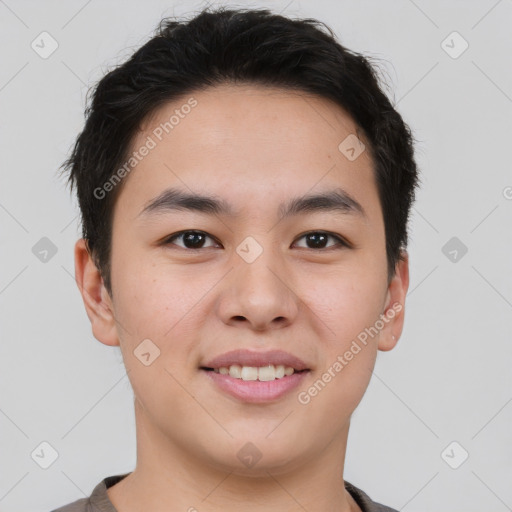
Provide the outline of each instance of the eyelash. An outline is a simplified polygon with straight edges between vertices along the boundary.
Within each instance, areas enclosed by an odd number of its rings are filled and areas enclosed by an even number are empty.
[[[298,238],[299,240],[311,234],[321,234],[335,239],[339,243],[336,245],[318,249],[306,247],[301,248],[314,251],[328,251],[333,249],[350,248],[351,246],[348,242],[338,235],[325,231],[310,231],[303,234]],[[216,241],[218,243],[213,237],[202,231],[198,230],[185,230],[171,235],[163,240],[163,245],[176,245],[171,242],[175,239],[179,238],[188,233],[200,234],[205,235],[209,238]],[[212,248],[208,247],[195,248],[197,249],[177,246],[181,249],[192,251],[199,251],[205,249]]]

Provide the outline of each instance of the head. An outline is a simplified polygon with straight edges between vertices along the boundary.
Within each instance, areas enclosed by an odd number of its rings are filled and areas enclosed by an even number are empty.
[[[134,391],[147,421],[192,453],[206,455],[210,463],[232,467],[235,447],[250,439],[267,455],[267,466],[284,468],[311,457],[343,430],[368,385],[377,351],[392,349],[403,328],[405,295],[408,287],[407,223],[418,180],[411,132],[382,90],[370,60],[342,46],[327,26],[315,20],[293,20],[266,11],[221,9],[203,12],[189,21],[163,20],[155,36],[118,67],[109,72],[95,87],[84,127],[64,168],[78,195],[83,231],[75,249],[76,273],[95,337],[107,345],[120,345]],[[209,359],[234,349],[280,349],[300,357],[309,367],[300,390],[270,404],[242,403],[210,386],[203,368]],[[283,402],[298,409],[270,438],[265,436],[284,414]],[[153,359],[150,365],[142,364],[136,352],[144,339]],[[215,422],[189,398],[216,408]],[[302,452],[289,438],[305,437]],[[308,392],[319,378],[326,385],[320,390]],[[196,419],[200,415],[208,425],[208,435]],[[336,358],[350,351],[345,365]]]

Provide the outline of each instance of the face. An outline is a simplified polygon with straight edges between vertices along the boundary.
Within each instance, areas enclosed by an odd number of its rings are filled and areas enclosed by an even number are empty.
[[[197,92],[165,106],[147,120],[131,146],[143,156],[125,178],[114,211],[111,261],[113,297],[109,297],[79,241],[76,251],[77,276],[96,338],[108,345],[119,345],[136,398],[138,421],[159,434],[163,444],[179,448],[204,463],[231,471],[251,471],[243,461],[244,452],[262,455],[253,471],[285,471],[319,457],[330,443],[345,440],[350,417],[367,388],[378,351],[392,349],[402,330],[404,297],[408,285],[407,258],[398,265],[396,275],[388,282],[383,218],[368,149],[355,145],[356,125],[342,109],[328,100],[302,93],[245,85],[225,85]],[[212,359],[238,349],[258,354],[279,350],[303,361],[307,370],[272,381],[245,381],[204,369]],[[210,197],[210,201],[181,201],[177,207],[178,194]],[[175,196],[164,194],[172,188]]]

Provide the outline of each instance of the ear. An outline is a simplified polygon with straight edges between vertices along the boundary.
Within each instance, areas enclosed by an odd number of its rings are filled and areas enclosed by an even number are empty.
[[[117,333],[112,300],[105,287],[100,273],[89,252],[86,240],[82,238],[76,242],[74,251],[75,267],[75,279],[81,293],[87,315],[91,323],[93,334],[98,341],[111,346],[119,345],[119,341]]]
[[[378,345],[378,349],[382,351],[389,351],[395,347],[402,332],[404,323],[405,305],[405,300],[409,284],[409,259],[407,251],[401,250],[401,257],[397,263],[395,269],[395,273],[388,286],[384,310],[381,316],[384,321],[384,326],[380,333]]]

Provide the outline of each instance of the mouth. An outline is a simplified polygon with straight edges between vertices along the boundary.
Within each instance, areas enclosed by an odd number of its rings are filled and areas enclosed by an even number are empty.
[[[313,369],[308,367],[305,362],[293,355],[280,350],[273,350],[265,352],[259,352],[239,349],[226,353],[202,364],[199,368],[200,372],[214,385],[214,389],[235,398],[239,401],[250,403],[266,403],[278,401],[301,384],[307,376]]]
[[[309,369],[296,371],[288,366],[288,375],[284,374],[285,370],[283,366],[273,369],[273,364],[266,367],[242,367],[238,365],[231,365],[226,373],[227,367],[213,368],[201,367],[200,372],[207,378],[209,383],[213,384],[214,390],[235,399],[239,402],[258,404],[277,402],[283,399],[299,386],[310,373]]]
[[[309,372],[309,369],[298,370],[290,366],[269,364],[265,366],[242,366],[238,364],[234,364],[229,366],[223,366],[215,368],[207,367],[200,367],[200,369],[209,372],[213,372],[221,375],[225,375],[231,378],[246,381],[253,381],[268,382],[285,378],[295,374],[299,374]]]

